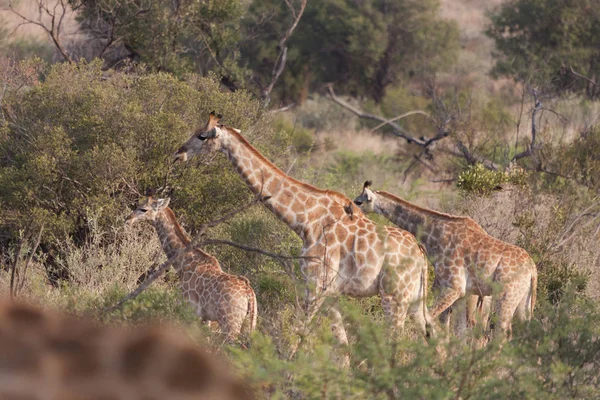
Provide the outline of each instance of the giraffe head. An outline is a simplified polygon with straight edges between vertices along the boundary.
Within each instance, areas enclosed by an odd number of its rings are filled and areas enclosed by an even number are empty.
[[[216,115],[214,111],[210,113],[207,123],[202,127],[196,130],[192,136],[181,146],[175,154],[174,157],[176,161],[186,161],[196,155],[204,151],[206,152],[219,149],[219,138],[221,131],[218,125],[219,120],[223,117],[220,114]]]
[[[374,212],[375,204],[376,206],[377,194],[369,188],[373,183],[370,181],[366,181],[363,186],[363,190],[361,194],[354,199],[354,203],[365,213]]]
[[[152,223],[156,220],[157,215],[163,210],[168,207],[170,200],[169,198],[163,199],[154,198],[151,193],[147,192],[147,196],[140,199],[138,203],[138,207],[126,218],[126,223],[130,225],[139,221],[148,221]]]

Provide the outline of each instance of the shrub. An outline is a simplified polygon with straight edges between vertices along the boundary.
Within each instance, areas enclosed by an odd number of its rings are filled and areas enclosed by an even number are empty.
[[[130,206],[135,203],[146,187],[163,186],[171,164],[171,155],[195,127],[204,123],[209,111],[214,109],[223,114],[227,123],[240,129],[267,154],[280,148],[280,142],[289,140],[281,135],[273,143],[269,139],[273,134],[262,114],[260,104],[245,92],[222,92],[215,76],[203,77],[191,75],[182,81],[166,73],[146,74],[125,74],[114,72],[107,76],[101,71],[101,63],[59,64],[48,67],[28,62],[17,65],[12,74],[1,76],[2,82],[24,80],[30,70],[43,72],[43,81],[27,80],[29,86],[13,85],[4,98],[0,128],[0,198],[2,212],[0,225],[10,236],[3,239],[4,246],[12,238],[9,233],[26,227],[29,222],[43,216],[45,227],[42,241],[46,245],[55,244],[69,237],[79,244],[84,242],[89,223],[88,216],[93,215],[100,230],[110,233],[109,227],[120,226]],[[250,197],[250,193],[231,168],[223,168],[224,158],[212,164],[195,160],[194,165],[178,166],[169,177],[169,185],[174,188],[172,205],[193,227],[222,214]],[[223,174],[210,174],[214,168],[222,168]]]
[[[458,174],[456,186],[466,194],[489,195],[494,191],[501,189],[501,185],[505,183],[510,183],[519,186],[524,186],[526,182],[527,174],[523,169],[513,168],[508,172],[496,171],[488,169],[481,163],[469,166],[470,167]]]
[[[346,304],[344,311],[347,329],[353,343],[348,349],[340,349],[333,340],[325,319],[315,325],[311,344],[301,348],[296,358],[289,360],[275,349],[276,337],[259,333],[254,335],[251,349],[229,348],[229,357],[239,366],[239,370],[253,381],[259,398],[345,398],[349,399],[428,398],[448,399],[455,398],[586,398],[598,396],[600,388],[596,371],[600,363],[600,344],[597,339],[599,332],[600,313],[596,305],[567,295],[555,306],[541,305],[542,318],[527,324],[514,323],[513,340],[503,344],[498,339],[481,348],[472,347],[452,338],[447,344],[438,343],[426,346],[416,337],[405,335],[398,341],[391,340],[385,325],[365,315],[359,308]],[[334,362],[337,351],[347,351],[350,358],[349,369],[342,369]],[[482,339],[476,332],[467,341]],[[440,357],[439,350],[446,353],[446,357]]]

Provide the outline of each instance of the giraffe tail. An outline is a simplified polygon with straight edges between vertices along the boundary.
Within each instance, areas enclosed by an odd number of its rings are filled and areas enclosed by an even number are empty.
[[[428,267],[429,263],[428,261],[426,248],[421,244],[418,245],[423,255],[423,259],[424,259],[421,276],[421,288],[422,292],[423,312],[426,325],[430,328],[427,331],[427,336],[434,337],[436,336],[435,327],[432,319],[428,311],[427,305],[428,283]]]
[[[250,326],[249,331],[252,332],[256,329],[257,323],[258,312],[257,311],[257,301],[255,293],[253,289],[249,285],[248,298],[248,314],[247,314],[250,318]]]
[[[531,282],[530,291],[530,306],[529,315],[528,319],[531,320],[533,317],[537,294],[537,285],[538,277],[537,266],[534,264],[532,268]]]

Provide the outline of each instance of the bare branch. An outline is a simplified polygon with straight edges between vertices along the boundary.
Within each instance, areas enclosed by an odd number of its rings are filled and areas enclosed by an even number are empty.
[[[40,244],[42,235],[44,228],[45,222],[42,222],[36,240],[28,258],[24,266],[20,284],[18,286],[18,291],[22,290],[23,286],[25,285],[26,279],[26,275],[28,268],[32,261],[34,255],[38,248]],[[15,295],[18,293],[15,291]]]
[[[583,75],[578,73],[575,71],[574,70],[572,66],[570,66],[570,72],[576,76],[585,80],[595,86],[600,86],[600,84],[597,83],[593,80]]]
[[[286,0],[286,3],[291,11],[293,18],[292,24],[288,29],[280,40],[277,47],[279,52],[273,70],[271,81],[262,91],[261,95],[266,106],[270,101],[270,94],[273,88],[283,71],[287,60],[287,53],[288,49],[286,43],[289,38],[297,26],[305,10],[308,0],[301,0],[300,6],[299,10],[296,11],[290,1]]]
[[[430,118],[430,115],[424,111],[420,110],[413,110],[415,111],[410,111],[397,116],[391,119],[389,119],[376,126],[376,127],[371,130],[371,134],[372,133],[384,126],[392,122],[399,120],[408,116],[416,114],[420,114]]]
[[[20,256],[24,243],[27,239],[30,227],[29,226],[23,235],[20,240],[15,254],[13,263],[11,271],[10,286],[10,298],[12,299],[14,295],[14,284],[17,267]]]
[[[420,110],[412,111],[391,119],[387,119],[377,115],[367,113],[347,103],[335,95],[332,85],[328,85],[329,96],[331,100],[361,118],[377,121],[381,123],[379,126],[372,130],[373,131],[386,124],[392,127],[396,136],[403,138],[409,143],[415,144],[424,148],[429,148],[432,144],[449,136],[450,132],[446,127],[452,118],[447,118],[442,122],[438,128],[438,134],[430,138],[423,137],[418,138],[409,133],[398,125],[394,121],[409,115],[416,114],[422,114],[429,117],[428,114]],[[462,142],[457,141],[454,148],[442,149],[442,151],[457,157],[465,158],[469,164],[482,163],[488,169],[498,170],[500,166],[492,161],[480,156],[472,154]]]
[[[270,114],[274,114],[287,111],[291,109],[296,106],[296,103],[292,103],[288,105],[277,109],[270,110],[269,112]]]
[[[536,122],[537,118],[537,114],[542,108],[542,103],[539,97],[537,90],[532,88],[531,90],[534,98],[535,104],[532,110],[531,140],[530,144],[528,145],[527,149],[522,152],[517,154],[513,157],[512,162],[526,157],[532,156],[537,148],[536,142],[537,136],[537,124]]]
[[[61,42],[60,33],[65,16],[67,12],[67,4],[61,0],[57,0],[57,1],[51,11],[48,6],[44,4],[44,0],[37,0],[38,10],[38,14],[37,21],[29,18],[15,10],[11,0],[8,2],[10,11],[22,19],[22,22],[14,30],[18,29],[21,25],[32,24],[40,27],[49,35],[55,46],[67,62],[74,63],[74,61],[70,56]],[[49,28],[42,20],[42,13],[45,12],[50,18]],[[57,10],[60,4],[60,11]],[[58,16],[58,22],[56,21]]]

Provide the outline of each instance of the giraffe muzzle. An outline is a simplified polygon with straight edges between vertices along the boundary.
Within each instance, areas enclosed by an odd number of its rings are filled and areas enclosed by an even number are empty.
[[[185,149],[180,149],[174,154],[173,158],[175,162],[186,162],[188,157],[187,156],[187,151],[183,150]]]

